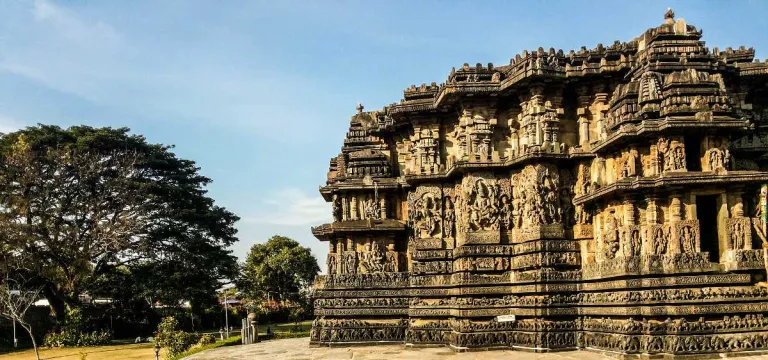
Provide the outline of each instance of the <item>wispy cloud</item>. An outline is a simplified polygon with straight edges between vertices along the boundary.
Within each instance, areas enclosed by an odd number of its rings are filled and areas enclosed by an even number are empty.
[[[277,225],[298,226],[317,225],[331,220],[330,206],[319,195],[315,196],[309,196],[297,188],[285,188],[274,193],[274,195],[264,201],[261,207],[264,210],[258,214],[244,217],[242,221],[249,223],[255,223]]]
[[[26,126],[16,119],[12,117],[0,114],[0,133],[7,133],[15,131]]]
[[[87,22],[79,18],[69,11],[50,2],[45,0],[36,0],[34,4],[33,13],[36,21],[50,24],[55,31],[57,36],[66,37],[79,42],[86,41],[105,40],[112,41],[118,39],[118,35],[110,25],[101,21]]]
[[[104,99],[106,93],[103,81],[109,81],[110,75],[118,70],[114,66],[119,58],[121,38],[117,31],[109,24],[103,21],[80,15],[67,8],[45,0],[36,0],[31,7],[25,8],[26,12],[18,14],[23,22],[7,28],[13,39],[23,39],[27,41],[10,41],[4,44],[0,41],[0,70],[31,80],[59,92],[73,95],[94,102]]]

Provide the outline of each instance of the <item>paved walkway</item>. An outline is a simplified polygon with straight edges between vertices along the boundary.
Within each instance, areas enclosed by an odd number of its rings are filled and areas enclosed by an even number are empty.
[[[457,360],[506,360],[510,359],[521,360],[542,360],[546,359],[561,360],[599,360],[616,359],[598,353],[586,351],[579,351],[548,353],[535,353],[507,350],[457,353],[446,347],[426,348],[407,348],[401,345],[388,345],[345,347],[309,347],[309,338],[273,340],[252,345],[224,347],[203,352],[185,358],[185,360],[253,359],[286,360],[344,359],[361,360],[432,360],[436,359]],[[743,357],[747,360],[768,360],[768,355]],[[728,359],[739,359],[732,357]]]
[[[188,357],[183,360],[245,359],[294,360],[344,359],[363,360],[430,360],[434,359],[467,360],[473,359],[492,360],[501,359],[530,360],[540,359],[581,360],[604,360],[609,358],[596,353],[584,352],[572,352],[541,354],[513,351],[469,352],[457,353],[446,347],[412,348],[401,345],[384,345],[341,347],[309,347],[309,337],[305,338],[273,340],[251,345],[224,347],[202,352]]]

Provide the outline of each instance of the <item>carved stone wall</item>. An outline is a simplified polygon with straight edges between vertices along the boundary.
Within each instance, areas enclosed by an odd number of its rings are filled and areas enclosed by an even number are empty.
[[[316,278],[315,316],[311,340],[313,344],[373,343],[442,344],[457,349],[510,348],[541,351],[581,348],[631,355],[681,355],[768,350],[768,294],[764,251],[768,218],[768,130],[767,101],[768,64],[753,61],[753,49],[706,49],[700,31],[668,11],[663,23],[628,42],[569,52],[539,49],[515,56],[507,66],[481,65],[453,68],[445,83],[408,87],[402,101],[369,113],[358,106],[340,154],[331,161],[327,184],[319,190],[331,204],[334,222],[313,228],[314,235],[330,244],[327,273]]]

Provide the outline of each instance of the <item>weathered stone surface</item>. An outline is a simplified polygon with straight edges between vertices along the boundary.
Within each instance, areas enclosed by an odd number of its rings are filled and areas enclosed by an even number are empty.
[[[318,239],[329,242],[328,272],[316,279],[316,317],[311,336],[313,344],[381,343],[449,346],[453,349],[523,348],[538,351],[591,349],[631,355],[728,353],[768,350],[768,291],[758,284],[765,279],[766,200],[768,171],[768,64],[753,61],[753,49],[706,49],[700,31],[668,11],[663,23],[629,42],[569,52],[541,49],[514,57],[508,66],[479,65],[454,69],[445,83],[406,88],[403,101],[369,113],[359,106],[339,155],[332,159],[327,182],[319,191],[333,206],[333,223],[312,228]]]
[[[273,340],[250,345],[223,347],[206,351],[189,356],[184,360],[221,360],[260,359],[271,360],[330,359],[335,360],[344,359],[367,360],[438,360],[442,359],[451,360],[505,360],[510,359],[527,360],[607,360],[613,357],[591,351],[566,351],[554,353],[538,353],[508,349],[497,349],[493,351],[477,352],[457,352],[441,347],[410,347],[388,344],[372,346],[332,347],[323,346],[317,347],[310,347],[308,338]],[[729,359],[760,360],[768,360],[768,355],[753,355],[741,357],[729,357]]]

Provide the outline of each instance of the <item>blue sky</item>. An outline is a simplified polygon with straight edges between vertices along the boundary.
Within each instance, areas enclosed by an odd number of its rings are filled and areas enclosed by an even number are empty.
[[[330,157],[338,153],[357,101],[371,110],[399,100],[403,89],[412,84],[444,81],[453,66],[476,62],[504,64],[521,50],[552,47],[566,50],[628,40],[659,24],[669,5],[681,17],[703,30],[708,46],[754,46],[760,59],[768,57],[768,1],[480,1],[169,1],[24,1],[0,0],[0,132],[38,123],[127,127],[155,142],[176,145],[177,155],[196,161],[213,181],[209,195],[240,216],[240,243],[232,249],[242,258],[253,243],[262,242],[275,233],[290,236],[310,247],[323,264],[328,247],[311,237],[310,226],[330,221],[330,207],[318,196],[317,187],[324,183]]]

